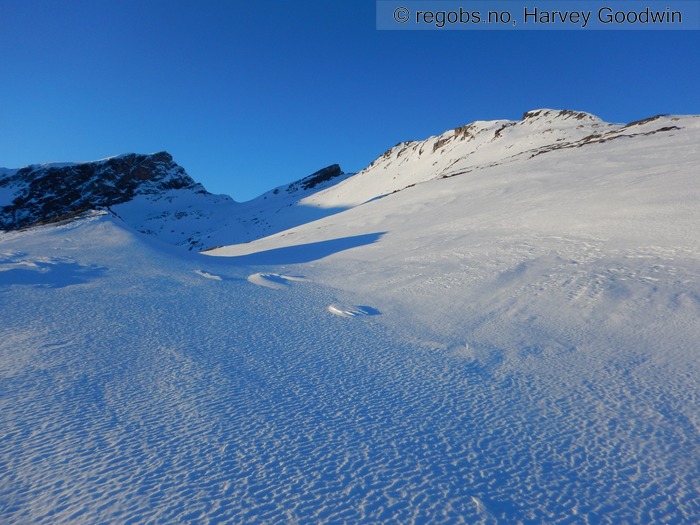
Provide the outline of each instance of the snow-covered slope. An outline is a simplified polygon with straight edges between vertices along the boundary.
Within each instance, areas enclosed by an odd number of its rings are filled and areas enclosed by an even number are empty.
[[[700,514],[700,359],[700,185],[700,117],[659,117],[628,126],[608,125],[582,113],[531,112],[529,117],[500,131],[510,148],[499,155],[495,131],[507,123],[481,124],[471,140],[451,131],[433,153],[399,150],[329,188],[307,188],[302,199],[280,190],[250,205],[264,220],[285,213],[294,227],[255,241],[195,254],[158,242],[105,211],[71,222],[0,234],[0,371],[2,375],[0,463],[6,475],[0,487],[0,516],[10,523],[186,522],[203,523],[696,523]],[[302,225],[302,209],[337,212]],[[278,213],[273,199],[291,204]]]
[[[301,201],[310,194],[333,185],[346,178],[351,174],[345,174],[338,165],[332,165],[298,181],[275,188],[248,202],[238,203],[227,196],[180,189],[160,192],[156,195],[139,195],[128,201],[112,207],[112,211],[137,230],[155,237],[162,241],[195,250],[200,250],[230,243],[242,243],[257,239],[324,217],[342,210],[325,207],[302,205]]]
[[[222,248],[209,253],[244,263],[274,264],[277,272],[295,272],[343,291],[339,300],[349,304],[368,304],[382,312],[382,321],[427,352],[454,358],[454,367],[446,365],[445,375],[468,370],[489,401],[520,410],[520,416],[500,414],[498,408],[474,406],[487,417],[489,429],[502,417],[510,421],[498,471],[513,477],[513,486],[489,508],[502,524],[516,522],[694,522],[700,511],[700,494],[692,479],[698,479],[700,444],[700,227],[700,118],[668,116],[626,126],[606,126],[600,132],[554,147],[528,150],[514,158],[470,168],[462,163],[461,174],[442,179],[427,168],[413,179],[427,181],[336,215],[245,245]],[[379,184],[390,179],[372,168],[360,174],[369,186],[374,175],[380,182],[369,191],[349,180],[326,193],[349,205],[391,188]],[[603,513],[595,509],[594,500],[608,509]],[[342,246],[346,250],[323,250],[327,246]],[[473,457],[476,465],[484,458],[477,453]],[[296,257],[302,251],[318,256]]]
[[[302,204],[325,207],[351,207],[431,179],[450,177],[487,167],[521,161],[551,150],[580,147],[592,142],[604,141],[646,133],[669,131],[675,126],[673,117],[656,117],[624,125],[606,123],[591,114],[575,111],[542,109],[526,112],[521,121],[496,120],[492,121],[478,121],[421,141],[403,142],[388,150],[368,167],[347,181],[303,200]]]
[[[92,162],[33,165],[18,170],[0,169],[0,229],[11,230],[68,219],[93,210],[107,209],[142,233],[155,236],[161,241],[190,249],[204,249],[220,244],[249,241],[328,215],[337,211],[326,208],[299,206],[299,200],[313,192],[330,186],[347,177],[337,165],[332,165],[296,182],[279,187],[247,203],[239,204],[226,195],[213,195],[189,177],[183,168],[175,163],[167,151],[148,155],[128,154]]]
[[[339,165],[330,165],[298,181],[280,186],[269,191],[252,200],[238,204],[232,212],[211,221],[210,231],[200,237],[199,248],[206,248],[233,243],[242,243],[257,239],[340,212],[346,209],[309,204],[305,202],[307,197],[335,185],[353,175],[349,173],[344,173]]]
[[[313,262],[313,273],[329,285],[387,300],[383,307],[410,310],[412,321],[425,317],[424,329],[458,338],[468,311],[503,322],[500,308],[532,310],[543,295],[550,310],[539,313],[536,321],[548,326],[563,312],[569,323],[594,318],[608,324],[611,309],[622,308],[630,318],[614,332],[648,332],[650,326],[665,327],[679,337],[685,333],[684,349],[700,339],[693,318],[698,295],[696,265],[700,252],[700,185],[696,184],[700,157],[700,117],[667,116],[605,131],[577,142],[471,170],[446,178],[431,178],[428,171],[421,174],[425,182],[336,215],[246,244],[220,248],[206,253],[262,263],[284,261],[280,253],[314,249],[344,238],[353,249],[335,254],[323,252],[323,259]],[[673,293],[665,286],[663,304],[653,303],[659,280],[675,284]],[[353,183],[354,177],[332,189],[339,194]],[[678,319],[685,331],[676,331]],[[685,308],[672,307],[676,300]],[[356,176],[372,174],[369,169]],[[355,194],[344,192],[348,200]]]

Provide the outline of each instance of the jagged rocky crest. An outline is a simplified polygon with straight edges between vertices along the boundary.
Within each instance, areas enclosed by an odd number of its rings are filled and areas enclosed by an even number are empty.
[[[14,200],[0,209],[0,229],[13,230],[56,221],[77,216],[89,210],[102,209],[126,202],[138,195],[155,194],[166,190],[185,189],[204,194],[208,193],[201,185],[188,176],[184,169],[174,162],[172,156],[166,152],[152,154],[126,154],[98,161],[70,164],[30,165],[0,179],[0,189],[14,192]]]

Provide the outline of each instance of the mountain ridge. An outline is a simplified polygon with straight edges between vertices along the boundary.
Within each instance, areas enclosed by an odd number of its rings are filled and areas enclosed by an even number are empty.
[[[433,179],[449,178],[485,168],[530,158],[565,148],[578,148],[621,138],[656,133],[673,133],[681,130],[682,120],[692,117],[658,115],[626,124],[608,123],[589,113],[570,110],[538,109],[525,112],[519,121],[504,120],[476,121],[418,141],[404,141],[387,150],[358,173],[344,173],[338,164],[331,165],[297,181],[272,189],[249,201],[240,203],[225,195],[213,195],[189,176],[166,151],[150,154],[129,153],[92,162],[35,164],[15,170],[0,169],[0,229],[10,230],[69,218],[93,209],[107,209],[142,233],[155,236],[168,243],[196,250],[251,241],[328,216]]]
[[[14,191],[14,200],[0,209],[0,229],[20,229],[40,223],[48,223],[95,209],[107,208],[131,200],[137,195],[151,195],[170,190],[187,189],[195,193],[208,194],[202,185],[196,182],[178,165],[166,151],[147,155],[131,153],[91,162],[35,164],[13,171],[7,170],[4,177],[0,178],[0,188]]]

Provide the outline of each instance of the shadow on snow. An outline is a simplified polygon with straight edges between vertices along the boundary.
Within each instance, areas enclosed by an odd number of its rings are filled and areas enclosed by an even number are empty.
[[[21,268],[16,268],[0,271],[0,286],[19,285],[26,285],[44,288],[61,288],[73,285],[84,284],[102,276],[105,272],[106,268],[94,266],[86,266],[71,262],[37,262],[36,267],[31,269]]]
[[[349,249],[374,243],[378,241],[386,232],[376,232],[378,233],[365,234],[317,242],[272,249],[240,256],[232,256],[231,259],[238,263],[249,265],[273,265],[296,264],[311,262]]]

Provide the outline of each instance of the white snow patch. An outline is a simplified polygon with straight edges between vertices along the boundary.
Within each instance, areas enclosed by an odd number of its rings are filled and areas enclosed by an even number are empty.
[[[197,269],[193,272],[205,278],[213,280],[220,281],[222,280],[222,277],[202,270]]]
[[[279,289],[283,288],[289,285],[290,282],[297,281],[304,281],[304,277],[282,275],[273,273],[255,273],[247,277],[248,281],[254,284],[268,288]]]
[[[349,305],[339,304],[335,303],[328,306],[328,311],[336,316],[347,317],[370,316],[380,314],[376,309],[366,306]]]

